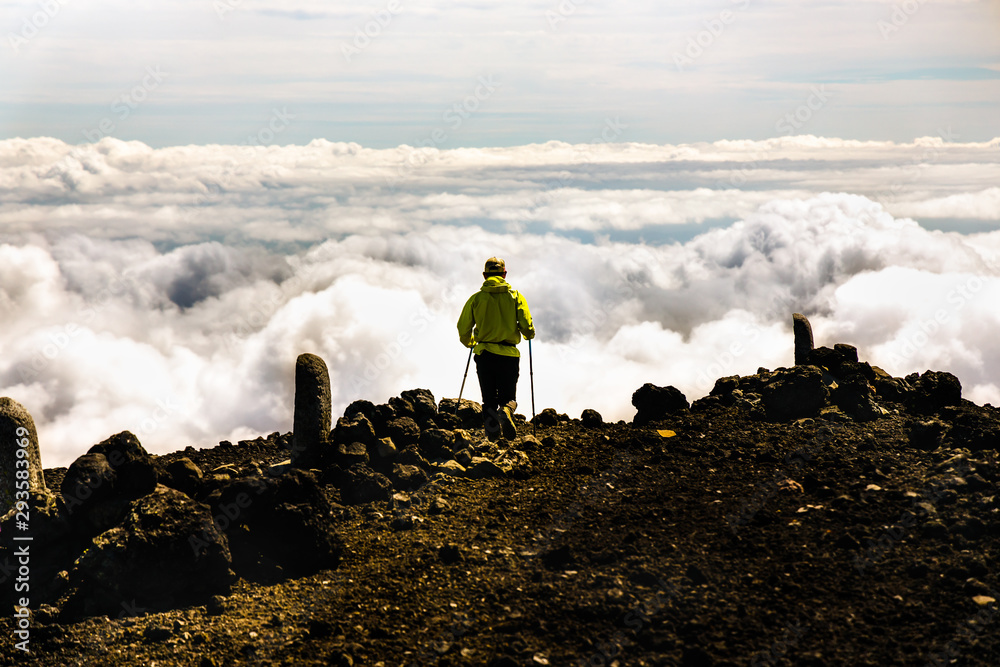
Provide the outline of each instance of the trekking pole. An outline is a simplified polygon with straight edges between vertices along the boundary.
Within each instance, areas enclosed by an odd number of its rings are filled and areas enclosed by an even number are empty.
[[[455,414],[457,415],[460,407],[461,397],[464,390],[464,384],[465,384],[472,355],[474,348],[470,348],[464,375],[458,399],[456,405]]]
[[[531,343],[531,339],[528,340],[529,346],[529,362],[530,380],[532,404],[532,417],[533,435],[536,435],[535,410],[535,400],[533,380],[533,359]]]

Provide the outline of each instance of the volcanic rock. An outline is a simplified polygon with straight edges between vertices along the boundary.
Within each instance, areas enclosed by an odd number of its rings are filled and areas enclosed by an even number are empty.
[[[393,486],[399,490],[410,491],[418,489],[427,482],[428,477],[424,470],[418,466],[395,463],[392,468],[390,476]]]
[[[390,461],[394,459],[397,453],[397,449],[391,438],[387,437],[379,440],[375,450],[376,456],[379,461]]]
[[[440,401],[439,413],[455,414],[461,422],[461,428],[468,429],[482,428],[483,424],[482,409],[481,404],[470,400],[462,399],[459,406],[456,399],[445,398]]]
[[[299,576],[313,573],[321,569],[337,567],[343,547],[331,514],[332,508],[316,478],[311,472],[293,468],[286,474],[273,478],[248,477],[237,480],[223,488],[212,504],[216,524],[224,529],[228,537],[235,571],[242,576],[259,580],[273,580],[284,574]]]
[[[92,453],[80,456],[69,466],[62,480],[61,491],[67,510],[72,515],[84,512],[96,502],[114,496],[115,471],[108,462],[104,454]]]
[[[152,456],[144,449],[135,435],[128,431],[123,431],[93,446],[88,450],[88,454],[102,454],[115,472],[113,486],[115,494],[128,499],[135,499],[150,493],[156,488],[158,481],[158,473]]]
[[[543,447],[543,443],[538,440],[534,435],[525,435],[520,438],[519,449],[527,451],[534,451]]]
[[[419,445],[420,452],[426,459],[451,458],[453,455],[453,449],[455,445],[455,437],[453,432],[440,429],[428,429],[420,432]]]
[[[905,402],[906,398],[912,390],[912,389],[905,379],[899,378],[894,378],[878,366],[871,367],[875,377],[871,382],[879,399],[899,403]]]
[[[598,411],[591,409],[584,409],[581,416],[581,422],[584,427],[591,428],[602,426],[604,423],[602,416]]]
[[[61,492],[67,513],[71,516],[74,527],[82,534],[88,537],[92,537],[112,528],[120,523],[125,517],[129,509],[131,499],[118,493],[115,488],[117,475],[103,454],[93,453],[80,456],[71,464],[64,477],[61,486]]]
[[[551,427],[556,426],[559,422],[559,416],[555,409],[551,408],[545,408],[534,417],[531,423],[538,426],[547,427]]]
[[[684,394],[673,386],[661,387],[646,383],[632,394],[632,405],[638,410],[633,420],[634,425],[644,425],[667,419],[670,415],[689,408],[689,404]]]
[[[173,489],[160,485],[152,493],[136,501],[122,524],[95,537],[90,546],[77,560],[70,574],[71,594],[62,613],[70,618],[102,614],[118,614],[124,600],[142,608],[156,610],[189,604],[202,604],[213,594],[228,592],[233,578],[230,555],[226,538],[215,526],[206,506]]]
[[[763,391],[763,401],[768,419],[775,421],[784,421],[817,415],[828,399],[828,390],[823,381],[823,372],[817,367],[804,365],[786,369],[777,369]]]
[[[371,421],[375,421],[376,407],[371,401],[365,400],[356,400],[347,406],[343,416],[349,420],[353,420],[357,415],[363,415]]]
[[[344,468],[348,468],[355,464],[369,464],[369,451],[365,444],[358,442],[352,442],[350,443],[341,443],[336,446],[336,463]]]
[[[330,381],[328,369],[323,359],[315,355],[306,353],[297,358],[295,370],[295,395],[293,436],[291,452],[291,458],[293,465],[300,468],[321,467],[324,463],[327,456],[327,444],[332,420]]]
[[[343,417],[339,419],[332,435],[332,440],[335,445],[348,444],[357,442],[367,447],[376,445],[378,441],[374,428],[370,420],[363,414],[358,414],[351,418]]]
[[[852,373],[840,381],[831,393],[831,400],[843,411],[859,421],[868,421],[879,417],[886,413],[876,402],[874,388],[861,373]]]
[[[400,397],[411,406],[411,414],[420,425],[424,428],[434,426],[434,420],[438,412],[437,405],[433,395],[428,389],[410,389],[402,392]]]
[[[847,362],[858,362],[858,355],[856,346],[842,343],[838,343],[834,345],[835,351],[839,353]]]
[[[456,461],[452,460],[445,461],[432,463],[431,469],[433,473],[438,473],[455,477],[464,477],[466,473],[466,469]]]
[[[14,506],[16,470],[27,468],[28,477],[28,489],[37,492],[46,492],[46,487],[40,457],[37,432],[32,417],[22,405],[10,398],[4,396],[0,401],[0,516],[4,515]],[[24,458],[19,457],[16,452],[22,448],[27,454]]]
[[[974,406],[963,405],[943,407],[938,411],[939,417],[949,423],[948,440],[951,447],[958,448],[967,448],[973,451],[999,448],[1000,439],[1000,410],[992,406]]]
[[[410,515],[405,515],[394,518],[390,524],[390,528],[395,531],[408,530],[413,529],[414,525],[414,518]]]
[[[449,502],[440,496],[436,496],[431,503],[428,509],[428,513],[432,515],[439,515],[448,511],[452,508]]]
[[[377,501],[389,500],[392,495],[393,485],[385,475],[376,472],[362,464],[355,464],[346,470],[341,482],[340,489],[343,501],[348,504],[359,504]]]
[[[793,323],[794,347],[794,365],[800,365],[809,363],[809,358],[814,346],[813,335],[810,323],[806,317],[799,313],[793,313],[792,317]]]
[[[908,409],[915,413],[930,415],[935,413],[945,407],[961,405],[961,384],[957,377],[947,372],[926,371],[922,375],[912,374],[905,378],[914,389],[908,395],[906,403]]]
[[[465,448],[460,450],[455,453],[454,458],[458,463],[466,467],[470,465],[474,456],[472,450],[469,448]]]
[[[166,466],[160,480],[165,485],[178,490],[193,498],[197,498],[203,487],[203,472],[189,457],[182,457],[173,461]]]
[[[471,479],[479,479],[502,478],[506,476],[505,471],[495,463],[485,458],[476,457],[472,459],[471,466],[466,469],[465,476]]]
[[[456,450],[476,447],[477,441],[469,431],[465,429],[453,429],[454,437],[454,446]]]
[[[420,438],[420,429],[416,422],[410,417],[399,417],[389,422],[386,429],[388,435],[398,447],[404,447],[417,444]]]
[[[395,460],[396,463],[411,465],[415,465],[427,471],[430,467],[430,463],[423,457],[415,446],[411,446],[399,452]]]

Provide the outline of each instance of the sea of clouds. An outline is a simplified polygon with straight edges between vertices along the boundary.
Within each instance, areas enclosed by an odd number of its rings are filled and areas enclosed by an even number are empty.
[[[645,382],[678,387],[692,400],[709,393],[717,377],[792,364],[791,312],[805,312],[813,323],[817,344],[853,343],[861,356],[897,376],[931,369],[955,372],[973,402],[1000,404],[1000,230],[1000,141],[958,144],[944,134],[904,144],[803,137],[681,145],[551,143],[507,148],[437,150],[405,146],[383,150],[317,140],[303,147],[189,146],[160,149],[109,138],[81,147],[46,138],[0,140],[0,393],[22,402],[36,418],[45,466],[66,465],[96,442],[128,428],[154,453],[291,430],[294,358],[305,351],[321,355],[330,365],[335,416],[356,398],[382,402],[408,388],[425,387],[438,397],[457,397],[467,357],[454,327],[462,304],[480,285],[483,261],[494,254],[507,259],[509,281],[526,295],[536,323],[533,357],[536,410],[551,406],[572,416],[593,407],[609,420],[632,419],[631,393]],[[527,344],[521,343],[520,413],[531,412]],[[473,368],[464,396],[480,398]]]

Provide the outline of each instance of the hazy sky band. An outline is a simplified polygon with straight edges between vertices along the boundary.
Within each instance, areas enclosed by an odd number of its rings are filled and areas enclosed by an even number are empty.
[[[53,0],[46,2],[7,2],[0,19],[0,137],[52,136],[73,144],[108,136],[160,146],[217,143],[305,144],[317,137],[383,149],[400,145],[511,146],[554,139],[583,144],[600,137],[608,117],[629,125],[621,140],[660,143],[764,138],[797,134],[909,141],[950,123],[965,141],[986,141],[998,135],[996,111],[1000,106],[1000,4],[994,0],[967,1],[687,2],[420,2],[400,0],[336,7],[320,2],[279,3],[249,0],[184,0],[147,3]],[[274,108],[295,117],[278,131],[268,131]]]

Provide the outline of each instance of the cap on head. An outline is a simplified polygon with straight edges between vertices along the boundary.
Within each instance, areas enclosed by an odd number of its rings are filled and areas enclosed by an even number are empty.
[[[496,257],[490,257],[485,264],[484,273],[489,274],[495,274],[499,275],[505,273],[505,264],[504,260]]]

